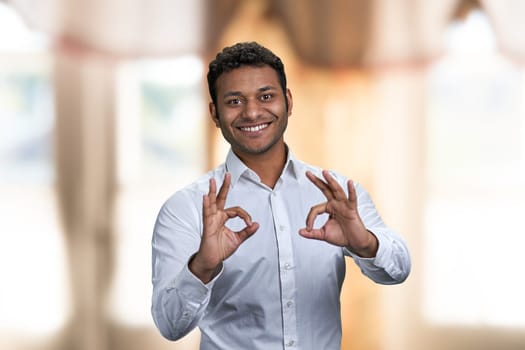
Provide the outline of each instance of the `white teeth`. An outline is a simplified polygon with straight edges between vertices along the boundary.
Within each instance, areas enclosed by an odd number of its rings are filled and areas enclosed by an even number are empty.
[[[255,132],[259,131],[267,127],[270,124],[263,124],[259,125],[251,127],[244,127],[240,128],[242,131]]]

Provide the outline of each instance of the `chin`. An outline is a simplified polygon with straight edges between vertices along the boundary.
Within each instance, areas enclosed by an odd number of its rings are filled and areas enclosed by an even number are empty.
[[[238,148],[240,152],[244,153],[248,155],[254,155],[254,156],[266,154],[277,147],[277,143],[273,143],[275,144],[264,145],[257,147],[244,147]]]

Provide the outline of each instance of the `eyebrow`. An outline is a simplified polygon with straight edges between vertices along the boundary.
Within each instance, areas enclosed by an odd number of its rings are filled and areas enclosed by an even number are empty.
[[[223,96],[223,98],[225,98],[233,96],[242,96],[242,93],[239,91],[228,91],[230,92],[226,92]],[[268,86],[264,86],[256,90],[259,92],[264,92],[272,90],[276,90],[277,88],[273,86],[269,85]]]

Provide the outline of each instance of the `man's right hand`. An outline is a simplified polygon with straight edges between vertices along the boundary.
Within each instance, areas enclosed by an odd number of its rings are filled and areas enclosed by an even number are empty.
[[[243,209],[239,207],[224,208],[231,181],[231,175],[226,173],[223,183],[217,196],[215,179],[211,178],[209,184],[209,193],[203,196],[203,233],[199,250],[192,258],[189,263],[189,270],[205,284],[211,281],[219,272],[222,266],[222,262],[234,253],[241,244],[248,238],[257,231],[259,227],[258,223],[252,222],[249,214]],[[240,231],[234,232],[225,226],[226,221],[239,216],[246,223],[246,227]]]

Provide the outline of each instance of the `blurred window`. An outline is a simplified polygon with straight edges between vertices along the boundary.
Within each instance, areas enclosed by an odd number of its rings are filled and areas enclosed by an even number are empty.
[[[66,258],[63,236],[58,218],[58,209],[53,184],[55,176],[53,166],[53,142],[54,118],[51,73],[52,60],[48,52],[46,36],[29,31],[14,10],[8,6],[0,3],[0,275],[3,281],[0,291],[0,331],[28,334],[44,334],[56,331],[63,326],[67,317],[68,305]]]
[[[464,21],[452,24],[447,34],[449,53],[431,69],[429,77],[429,106],[427,123],[428,195],[426,203],[425,234],[424,310],[427,319],[439,324],[507,326],[525,326],[525,283],[517,272],[523,264],[521,257],[525,241],[521,217],[525,212],[525,84],[523,68],[514,64],[497,51],[495,38],[486,16],[481,11],[472,11]]]
[[[161,206],[170,195],[202,174],[206,163],[206,102],[203,95],[203,63],[199,57],[192,55],[163,60],[141,60],[124,64],[120,67],[118,88],[119,102],[117,137],[118,141],[118,172],[119,190],[116,219],[117,231],[117,267],[113,290],[113,314],[118,321],[131,325],[153,325],[150,313],[151,293],[151,239],[154,221]]]

